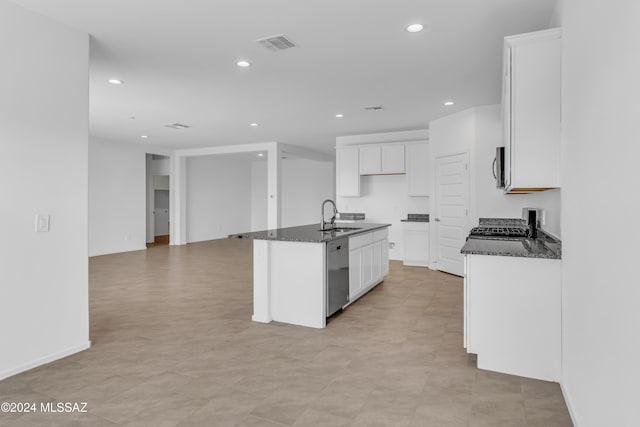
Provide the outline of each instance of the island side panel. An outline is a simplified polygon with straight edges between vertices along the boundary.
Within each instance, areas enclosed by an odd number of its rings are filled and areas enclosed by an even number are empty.
[[[270,276],[269,247],[270,241],[264,240],[253,240],[253,313],[252,320],[257,322],[268,323],[272,321],[270,305],[271,304],[270,289]]]
[[[307,327],[322,328],[326,327],[326,285],[326,243],[291,242],[285,241],[272,241],[269,248],[270,281],[271,299],[271,316],[273,320]]]

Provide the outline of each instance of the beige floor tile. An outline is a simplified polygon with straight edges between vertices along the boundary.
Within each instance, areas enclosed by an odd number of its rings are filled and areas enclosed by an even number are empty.
[[[0,414],[0,427],[113,425],[146,426],[342,426],[531,426],[571,426],[559,385],[480,370],[462,347],[462,279],[429,269],[402,266],[401,262],[391,261],[389,274],[383,283],[329,321],[326,329],[318,330],[279,323],[263,324],[252,322],[252,242],[226,239],[180,246],[159,246],[141,251],[90,258],[90,321],[91,349],[0,382],[0,401],[87,401],[89,414]]]

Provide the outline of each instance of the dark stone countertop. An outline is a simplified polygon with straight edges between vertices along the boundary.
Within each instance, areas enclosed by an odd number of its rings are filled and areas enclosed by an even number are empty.
[[[323,243],[344,237],[348,237],[373,231],[388,227],[392,224],[358,223],[341,223],[337,222],[334,227],[348,229],[342,232],[330,231],[320,231],[320,225],[316,224],[253,232],[241,233],[228,236],[231,238],[241,238],[261,240],[289,241],[296,242]]]
[[[401,222],[429,222],[429,220],[430,214],[408,214],[406,219],[402,219]]]
[[[538,238],[495,237],[489,238],[484,237],[470,236],[460,251],[464,254],[470,254],[498,256],[526,257],[530,258],[561,259],[561,241],[549,235],[542,230],[538,230]]]

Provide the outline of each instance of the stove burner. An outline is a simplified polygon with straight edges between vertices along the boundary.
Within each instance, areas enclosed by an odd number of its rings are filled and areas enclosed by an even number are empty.
[[[470,231],[470,236],[494,237],[521,237],[523,238],[528,236],[528,229],[521,227],[475,227]]]

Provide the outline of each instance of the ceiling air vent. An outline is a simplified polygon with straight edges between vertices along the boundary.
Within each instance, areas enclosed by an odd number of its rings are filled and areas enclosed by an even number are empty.
[[[383,106],[379,105],[373,105],[371,106],[367,106],[363,107],[364,110],[369,111],[379,111],[383,109]]]
[[[174,123],[170,124],[166,124],[165,127],[166,127],[178,130],[186,129],[190,127],[190,126],[184,124],[178,123]]]
[[[267,37],[256,40],[259,44],[272,51],[278,51],[285,50],[291,48],[296,47],[295,43],[282,34]]]

